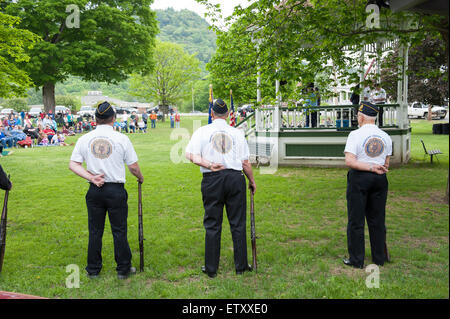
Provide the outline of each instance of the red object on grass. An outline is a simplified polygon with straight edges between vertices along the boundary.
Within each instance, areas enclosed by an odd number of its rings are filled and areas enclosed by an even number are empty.
[[[23,147],[27,146],[30,147],[31,147],[32,143],[32,140],[30,136],[27,136],[25,140],[19,141],[16,143]]]
[[[0,291],[0,299],[47,299],[47,298],[29,295],[16,293],[10,292]]]

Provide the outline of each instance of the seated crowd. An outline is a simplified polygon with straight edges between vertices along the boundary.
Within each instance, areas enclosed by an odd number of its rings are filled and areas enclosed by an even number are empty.
[[[23,118],[12,114],[0,121],[0,153],[1,155],[4,149],[21,146],[23,147],[40,146],[65,146],[69,145],[65,141],[66,136],[73,136],[75,133],[73,122],[63,122],[58,131],[58,125],[51,113],[49,114],[42,114],[36,118],[32,118],[25,114]],[[80,133],[95,127],[95,122],[94,125],[90,124],[89,128],[83,129]]]
[[[95,118],[84,118],[80,116],[76,119],[70,112],[61,116],[54,116],[50,111],[48,114],[42,113],[38,117],[32,118],[26,113],[21,116],[12,113],[0,121],[0,155],[4,149],[21,146],[23,147],[40,146],[65,146],[69,145],[65,141],[65,137],[92,131],[96,126]],[[146,133],[147,129],[147,124],[144,117],[141,121],[134,111],[129,118],[122,119],[117,119],[114,125],[114,129],[120,132],[132,133],[141,132]]]

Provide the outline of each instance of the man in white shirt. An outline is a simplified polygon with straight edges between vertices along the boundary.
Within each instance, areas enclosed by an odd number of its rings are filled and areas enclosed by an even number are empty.
[[[193,135],[186,149],[186,156],[190,161],[199,166],[203,176],[201,188],[205,212],[204,219],[204,226],[206,231],[205,242],[205,266],[202,267],[202,271],[212,278],[216,276],[219,265],[221,234],[224,206],[226,207],[227,215],[230,225],[233,240],[235,269],[237,274],[252,270],[248,264],[246,234],[246,187],[245,174],[249,180],[249,187],[254,194],[256,190],[256,184],[254,179],[251,165],[249,161],[249,148],[243,132],[229,125],[226,121],[229,113],[227,106],[223,100],[219,99],[214,103],[212,111],[212,123],[198,129]]]
[[[69,168],[76,174],[90,182],[90,187],[86,197],[86,201],[88,212],[89,240],[87,264],[86,270],[90,279],[98,276],[102,268],[102,262],[101,251],[106,212],[108,213],[114,240],[114,250],[117,267],[118,279],[124,279],[137,271],[131,264],[131,252],[127,238],[127,224],[128,210],[127,201],[128,195],[124,187],[125,181],[125,165],[127,165],[131,173],[137,177],[139,183],[143,183],[144,179],[139,167],[136,153],[128,137],[118,132],[114,131],[113,126],[116,115],[111,105],[107,101],[99,104],[95,113],[97,124],[96,129],[81,137],[77,142],[71,157]],[[87,170],[81,165],[86,162]]]
[[[379,82],[378,81],[375,85],[375,89],[371,92],[371,102],[379,106],[378,121],[379,128],[383,126],[383,117],[384,111],[382,106],[379,105],[386,104],[387,99],[386,92],[381,86]]]
[[[344,260],[344,264],[358,268],[363,268],[365,251],[364,242],[364,229],[365,217],[368,224],[373,262],[378,265],[383,265],[387,258],[384,248],[386,239],[385,212],[388,190],[388,181],[386,175],[388,171],[390,158],[392,154],[392,139],[374,124],[378,113],[378,107],[369,102],[362,102],[358,114],[358,122],[360,129],[350,132],[345,149],[346,164],[350,169],[347,178],[347,201],[348,215],[347,238],[349,258]]]

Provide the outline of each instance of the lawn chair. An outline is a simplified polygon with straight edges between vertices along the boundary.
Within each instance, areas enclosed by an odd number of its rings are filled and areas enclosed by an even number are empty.
[[[423,146],[425,153],[424,157],[425,156],[430,156],[430,161],[431,165],[433,162],[433,158],[435,155],[437,160],[438,159],[437,156],[439,154],[444,154],[438,149],[431,150],[429,151],[427,150],[425,145],[422,139],[421,142]]]

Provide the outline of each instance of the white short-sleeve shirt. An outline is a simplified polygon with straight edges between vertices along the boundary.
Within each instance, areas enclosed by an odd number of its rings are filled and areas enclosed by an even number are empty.
[[[374,102],[372,103],[380,104],[384,104],[386,101],[386,91],[382,88],[378,89],[380,90],[375,89],[371,94],[371,100]]]
[[[344,152],[354,154],[358,161],[380,165],[384,165],[387,156],[392,156],[392,141],[388,134],[383,131],[373,124],[369,124],[363,126],[357,130],[353,131],[349,134]]]
[[[137,155],[131,142],[127,136],[116,131],[114,131],[112,126],[108,125],[99,125],[95,130],[79,138],[76,144],[71,157],[71,161],[81,163],[86,162],[87,170],[94,175],[104,174],[106,183],[126,183],[125,165],[132,165],[138,161]]]
[[[362,97],[363,97],[362,101],[365,101],[372,102],[372,99],[370,87],[365,87],[363,91]]]
[[[210,124],[202,127],[195,131],[185,151],[194,155],[198,155],[210,162],[221,164],[227,169],[231,169],[240,171],[243,169],[242,162],[249,159],[249,149],[247,141],[243,132],[242,131],[227,124],[226,120],[220,119],[216,119]],[[211,171],[200,166],[201,173],[206,173]]]

